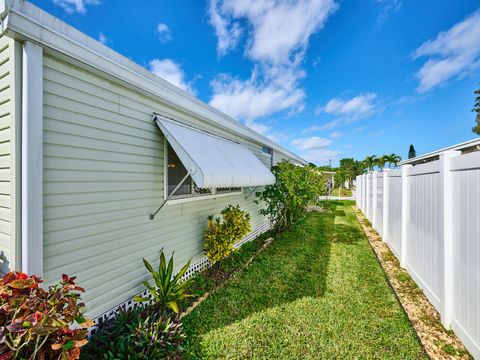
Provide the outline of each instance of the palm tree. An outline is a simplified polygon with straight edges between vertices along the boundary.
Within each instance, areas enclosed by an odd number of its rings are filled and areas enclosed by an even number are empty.
[[[379,170],[381,171],[385,165],[389,160],[387,155],[383,155],[375,159],[375,165],[378,166]]]
[[[393,165],[395,169],[398,165],[398,163],[403,159],[398,155],[393,153],[385,156],[389,159],[387,161],[389,164],[389,168]]]
[[[367,170],[372,171],[370,170],[374,170],[373,169],[376,164],[376,155],[371,155],[366,157],[363,162]]]

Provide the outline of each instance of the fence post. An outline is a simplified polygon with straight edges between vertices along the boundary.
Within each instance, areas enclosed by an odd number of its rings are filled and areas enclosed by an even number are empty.
[[[382,224],[383,222],[382,236],[383,242],[387,242],[387,235],[388,227],[389,215],[388,210],[389,212],[389,188],[388,173],[390,169],[384,169],[383,172],[383,219]]]
[[[451,167],[451,158],[462,154],[458,151],[447,151],[440,154],[440,173],[441,183],[440,190],[441,192],[440,197],[443,201],[443,218],[443,251],[444,255],[443,264],[443,278],[444,282],[443,311],[441,315],[441,321],[445,328],[450,328],[453,313],[454,283],[454,244],[453,221],[454,210],[453,207],[453,187]]]
[[[372,188],[373,193],[372,200],[372,220],[371,218],[372,226],[373,228],[378,231],[376,228],[377,219],[376,221],[377,214],[376,207],[378,194],[377,183],[377,177],[378,171],[373,171],[372,176],[372,181],[373,185]]]
[[[402,174],[402,183],[401,212],[401,249],[400,264],[403,269],[406,265],[407,253],[407,246],[408,240],[407,236],[408,224],[409,198],[410,194],[409,193],[410,190],[408,184],[407,170],[413,165],[407,164],[401,166]]]
[[[368,214],[370,211],[370,207],[368,203],[368,199],[370,198],[370,176],[370,172],[366,172],[368,173],[365,176],[365,183],[366,187],[365,196],[365,216],[370,222],[370,219],[368,219]]]

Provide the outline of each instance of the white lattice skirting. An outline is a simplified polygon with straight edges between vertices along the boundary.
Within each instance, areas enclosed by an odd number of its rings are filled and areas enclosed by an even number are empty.
[[[97,325],[113,318],[114,318],[118,311],[122,309],[128,309],[133,308],[136,304],[132,297],[94,319],[95,324]],[[211,266],[207,256],[203,255],[193,261],[184,276],[183,280],[189,279],[199,272]],[[270,222],[267,222],[257,227],[243,239],[234,245],[234,248],[240,248],[244,244],[253,240],[263,233],[267,231],[271,228]],[[135,296],[139,295],[143,297],[151,297],[147,289]],[[89,329],[89,335],[94,334],[96,330],[95,326]]]

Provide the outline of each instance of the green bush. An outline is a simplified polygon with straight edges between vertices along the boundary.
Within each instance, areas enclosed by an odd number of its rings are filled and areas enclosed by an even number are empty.
[[[127,310],[120,310],[115,318],[101,325],[100,329],[92,337],[82,353],[82,359],[89,360],[111,360],[122,359],[141,360],[179,358],[183,350],[181,345],[185,337],[178,315],[161,311],[158,305],[150,306],[140,306]]]
[[[319,196],[325,193],[325,182],[318,172],[316,168],[309,166],[299,166],[285,160],[272,167],[272,171],[276,178],[275,184],[266,186],[263,192],[257,193],[258,202],[262,202],[266,207],[261,210],[262,214],[268,216],[273,224],[276,231],[282,231],[289,227],[296,221],[303,216],[306,207],[317,202]]]
[[[221,267],[221,263],[234,251],[233,245],[246,236],[251,229],[250,226],[250,218],[249,214],[241,209],[239,205],[227,205],[221,212],[223,222],[219,217],[215,218],[213,215],[208,217],[208,228],[205,234],[205,242],[204,249],[207,256],[211,263],[219,269]]]
[[[190,259],[174,277],[173,274],[173,254],[171,257],[167,265],[163,249],[160,254],[160,260],[158,268],[158,272],[154,270],[152,265],[145,259],[143,259],[144,264],[147,269],[152,275],[154,283],[154,287],[147,281],[143,282],[149,291],[151,298],[137,297],[134,298],[135,301],[140,302],[151,301],[159,306],[162,311],[166,311],[169,309],[176,313],[180,312],[178,304],[181,300],[191,296],[185,293],[185,290],[191,285],[191,278],[184,281],[182,279],[190,265]]]

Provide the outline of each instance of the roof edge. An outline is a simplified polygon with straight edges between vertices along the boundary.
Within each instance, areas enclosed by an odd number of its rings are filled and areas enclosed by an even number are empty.
[[[114,77],[182,110],[186,110],[205,121],[227,129],[243,137],[271,147],[275,150],[303,164],[307,164],[307,161],[280,145],[218,110],[203,102],[187,92],[178,88],[115,51],[27,1],[23,0],[0,0],[1,33],[18,40],[29,40],[56,51],[87,65],[94,67],[102,72]]]
[[[409,159],[401,161],[398,165],[414,164],[421,163],[429,160],[430,159],[440,155],[441,153],[449,151],[454,151],[458,150],[459,151],[477,146],[480,150],[480,137],[471,140],[454,145],[447,147],[434,151]]]

